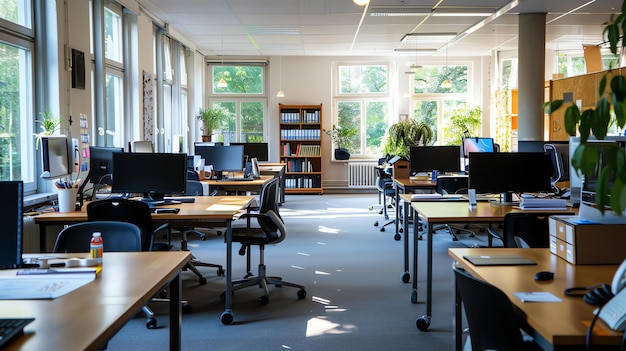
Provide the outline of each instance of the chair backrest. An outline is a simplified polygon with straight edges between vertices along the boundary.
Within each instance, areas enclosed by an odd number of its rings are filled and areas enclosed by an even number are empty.
[[[468,192],[468,177],[438,177],[436,184],[436,192],[440,194],[459,194]]]
[[[87,204],[87,211],[88,221],[120,221],[135,224],[140,228],[142,237],[142,247],[144,251],[152,251],[153,235],[154,226],[152,222],[152,216],[150,210],[149,205],[140,201],[125,199],[101,199],[103,200],[94,201]]]
[[[503,350],[516,351],[524,349],[524,344],[513,306],[506,294],[496,287],[484,281],[478,279],[465,272],[454,269],[456,286],[461,296],[469,328],[472,350]]]
[[[188,196],[203,196],[204,194],[204,189],[202,183],[199,181],[191,180],[187,180],[186,186],[186,190],[185,195]]]
[[[53,250],[53,252],[69,253],[86,252],[90,251],[90,241],[94,232],[100,232],[103,240],[105,252],[131,252],[142,251],[142,246],[141,231],[139,227],[131,223],[114,221],[95,221],[91,222],[84,222],[71,225],[63,229],[57,237]]]
[[[503,247],[522,248],[549,248],[549,216],[555,214],[550,212],[512,212],[505,215],[502,234]],[[573,212],[570,213],[563,213],[563,215],[574,214]]]
[[[285,239],[287,233],[285,225],[282,219],[277,212],[271,210],[265,213],[268,216],[266,217],[259,218],[259,222],[260,226],[266,235],[266,244],[275,244],[279,243]]]
[[[279,178],[273,178],[266,183],[265,183],[261,190],[260,197],[259,213],[266,213],[272,210],[280,219],[279,210]],[[264,217],[258,219],[259,225],[263,228],[269,231],[277,231],[276,224]]]
[[[194,170],[189,170],[188,168],[187,173],[187,180],[200,181],[200,177],[198,173]]]

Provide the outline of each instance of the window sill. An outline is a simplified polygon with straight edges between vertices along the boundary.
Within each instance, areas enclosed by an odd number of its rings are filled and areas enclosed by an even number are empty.
[[[46,203],[52,202],[57,200],[57,193],[37,193],[30,195],[25,195],[24,197],[23,206],[26,208],[35,206]]]

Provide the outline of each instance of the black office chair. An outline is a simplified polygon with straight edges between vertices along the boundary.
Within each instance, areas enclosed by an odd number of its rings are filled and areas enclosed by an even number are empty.
[[[436,184],[436,192],[443,195],[448,194],[467,194],[468,190],[468,177],[464,176],[447,176],[443,177],[438,177]],[[469,237],[475,237],[475,232],[467,228],[470,226],[464,227],[452,226],[447,224],[433,228],[435,230],[446,229],[453,239],[453,241],[458,241],[456,234],[465,233],[469,234]]]
[[[488,234],[489,246],[491,246],[493,238],[501,240],[505,248],[549,248],[549,216],[554,215],[554,212],[512,212],[506,214],[504,218],[503,227],[501,232],[492,228],[488,228]],[[559,213],[559,215],[567,215],[574,214],[574,211],[567,213]]]
[[[504,292],[496,287],[484,281],[477,279],[469,274],[454,267],[455,283],[461,298],[468,325],[472,350],[506,350],[510,351],[533,350],[541,350],[531,337],[524,334],[520,329],[524,324],[518,319],[512,303]]]
[[[383,215],[383,220],[388,222],[382,224],[377,220],[374,224],[375,227],[380,227],[380,231],[383,232],[385,231],[385,227],[396,223],[396,219],[389,220],[389,216],[387,210],[394,207],[387,205],[387,199],[389,198],[394,199],[391,201],[395,201],[395,190],[393,186],[393,181],[390,174],[387,173],[383,167],[379,166],[376,169],[376,187],[379,193],[379,198],[382,197],[382,207],[379,213]]]
[[[274,285],[278,287],[287,286],[299,289],[297,293],[298,299],[303,299],[306,295],[305,287],[301,285],[284,281],[281,277],[273,277],[267,276],[264,260],[265,245],[281,243],[285,238],[287,233],[286,227],[278,212],[279,192],[279,178],[274,178],[264,185],[261,191],[261,204],[259,213],[247,213],[242,215],[241,219],[256,218],[259,227],[248,226],[232,228],[232,241],[242,243],[242,250],[238,253],[245,254],[251,246],[259,246],[259,253],[258,276],[254,277],[250,277],[249,254],[247,260],[248,264],[246,278],[232,282],[232,292],[247,287],[254,286],[258,286],[264,289],[264,295],[259,298],[260,305],[266,305],[269,301],[269,292],[268,285]]]
[[[138,226],[132,223],[113,221],[93,221],[79,223],[68,226],[61,231],[58,235],[53,250],[56,253],[72,253],[89,252],[91,239],[94,232],[100,232],[103,240],[105,252],[135,252],[142,251],[144,239],[142,236],[142,232]],[[149,329],[156,329],[157,323],[154,314],[147,306],[143,306],[142,309],[146,316],[146,327]]]

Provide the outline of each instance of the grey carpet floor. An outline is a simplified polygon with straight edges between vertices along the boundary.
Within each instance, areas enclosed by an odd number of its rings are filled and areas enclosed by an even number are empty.
[[[433,318],[428,332],[421,332],[415,327],[416,318],[425,314],[425,248],[425,240],[420,242],[418,289],[418,304],[410,304],[411,284],[402,282],[403,262],[402,241],[393,240],[393,226],[382,232],[372,224],[380,218],[376,194],[334,194],[330,195],[289,195],[280,210],[289,232],[285,242],[265,248],[268,274],[282,276],[285,280],[306,285],[307,298],[297,300],[296,289],[271,287],[269,304],[264,306],[257,304],[263,290],[252,287],[236,292],[233,298],[234,324],[225,326],[219,321],[223,306],[219,296],[224,289],[225,278],[217,276],[215,268],[200,268],[209,282],[199,286],[196,275],[188,271],[182,273],[183,296],[192,305],[193,313],[183,315],[182,334],[184,350],[439,350],[452,350],[453,287],[452,283],[451,260],[447,254],[447,248],[487,244],[484,233],[472,238],[462,235],[460,241],[452,241],[450,236],[442,230],[434,235]],[[161,328],[154,330],[146,329],[144,316],[139,314],[132,320],[109,342],[108,350],[164,350],[168,349],[167,304],[152,303],[150,307],[154,310]],[[198,259],[216,263],[226,262],[223,237],[209,235],[205,241],[190,237],[189,247]],[[233,278],[237,279],[245,275],[245,259],[237,254],[238,247],[234,246]],[[258,250],[253,247],[253,266],[258,261]],[[377,208],[369,211],[370,204]]]

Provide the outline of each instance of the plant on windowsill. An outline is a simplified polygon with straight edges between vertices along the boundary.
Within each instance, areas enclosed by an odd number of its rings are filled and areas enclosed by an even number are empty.
[[[35,121],[41,131],[41,132],[34,134],[36,141],[36,149],[38,149],[42,137],[46,136],[51,135],[58,131],[60,126],[60,118],[55,117],[50,111],[47,110],[40,112],[40,118]]]
[[[383,147],[383,154],[408,158],[411,145],[412,146],[425,145],[429,145],[433,142],[434,136],[432,129],[426,124],[411,118],[407,118],[389,127],[385,139]]]
[[[345,146],[346,146],[357,136],[358,132],[358,128],[346,128],[339,126],[333,124],[330,130],[323,130],[326,134],[330,136],[335,147],[334,151],[334,155],[336,160],[348,160],[351,155],[349,151]]]
[[[210,108],[201,108],[198,114],[197,119],[202,122],[201,130],[205,133],[201,136],[203,141],[218,141],[212,139],[217,139],[219,133],[219,129],[222,122],[227,119],[230,112],[224,108],[219,106],[214,106]]]
[[[626,124],[626,78],[615,71],[610,70],[605,73],[600,81],[598,91],[598,98],[595,108],[589,108],[581,112],[577,105],[572,103],[566,108],[564,116],[564,125],[569,135],[576,136],[577,129],[580,136],[580,144],[571,157],[571,164],[578,173],[589,179],[597,172],[595,203],[597,209],[602,215],[606,215],[605,211],[610,209],[616,216],[622,216],[626,207],[626,155],[623,147],[615,143],[600,143],[588,142],[590,135],[600,140],[605,139],[610,126],[614,123],[619,129],[623,129]],[[622,37],[626,24],[626,2],[622,2],[622,12],[618,16],[611,15],[610,21],[605,23],[603,32],[610,45],[610,49],[613,54],[617,53],[618,44],[625,45]],[[550,113],[560,108],[563,104],[563,100],[555,100],[544,103],[545,112]]]

